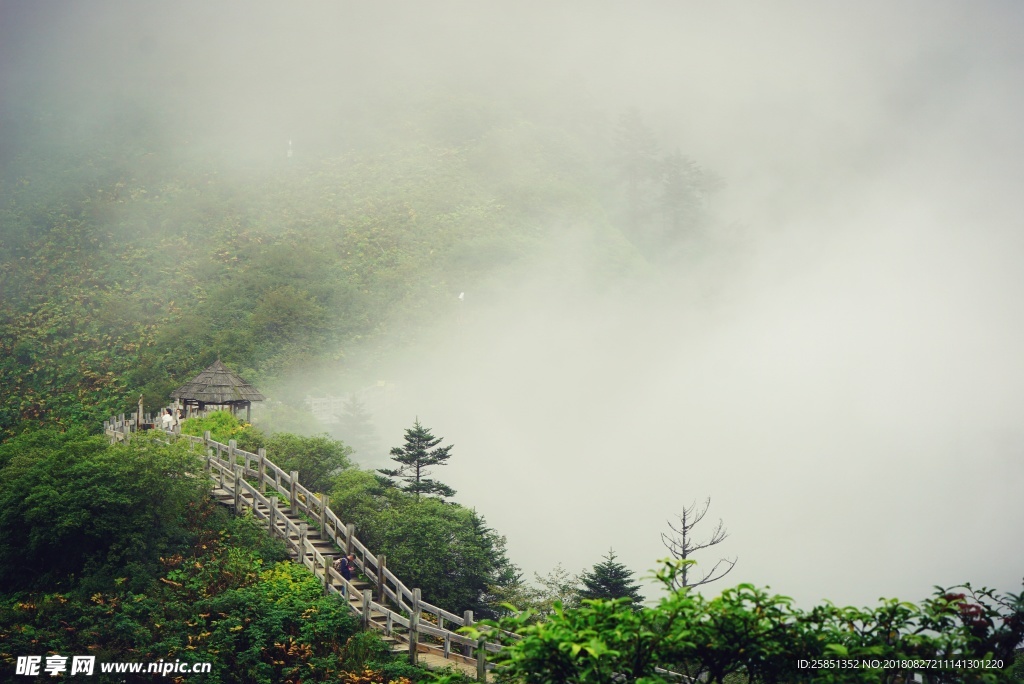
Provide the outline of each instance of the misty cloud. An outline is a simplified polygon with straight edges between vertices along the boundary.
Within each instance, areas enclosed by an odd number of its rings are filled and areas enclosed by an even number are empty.
[[[883,595],[917,600],[935,585],[969,581],[1015,591],[1022,573],[1024,409],[1024,221],[1017,196],[1024,185],[1024,10],[1015,3],[644,3],[617,6],[587,3],[95,3],[32,6],[3,1],[0,35],[3,126],[50,120],[54,144],[88,149],[96,132],[131,124],[150,132],[151,154],[208,159],[244,184],[251,169],[280,163],[292,139],[297,161],[333,156],[353,147],[415,144],[418,135],[470,136],[484,105],[456,121],[441,114],[432,131],[413,130],[403,116],[446,92],[557,125],[614,120],[626,109],[637,108],[661,140],[727,180],[710,204],[715,231],[692,242],[676,264],[623,270],[595,286],[580,256],[596,214],[581,219],[535,271],[512,282],[452,283],[453,295],[466,291],[460,315],[385,364],[359,372],[395,382],[401,399],[378,417],[383,441],[396,446],[415,416],[456,448],[442,479],[509,539],[510,556],[528,572],[590,566],[613,546],[621,561],[641,572],[667,554],[658,537],[676,512],[707,495],[732,534],[721,553],[741,559],[729,580],[766,584],[803,602],[868,603]],[[0,150],[7,160],[27,152],[9,132]],[[498,178],[516,157],[511,150],[487,170]]]

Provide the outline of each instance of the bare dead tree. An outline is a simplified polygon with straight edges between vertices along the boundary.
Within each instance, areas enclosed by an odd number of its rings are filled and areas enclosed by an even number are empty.
[[[680,560],[690,560],[694,553],[719,544],[727,538],[728,534],[724,528],[721,518],[708,539],[704,541],[695,541],[693,534],[694,529],[705,516],[710,505],[710,497],[708,497],[700,508],[695,502],[685,508],[682,513],[677,515],[679,521],[677,526],[670,521],[666,521],[672,533],[661,533],[662,541],[674,558]],[[692,566],[685,564],[673,585],[675,589],[700,586],[722,578],[732,570],[739,557],[731,559],[721,559],[697,581],[690,582],[689,571]]]

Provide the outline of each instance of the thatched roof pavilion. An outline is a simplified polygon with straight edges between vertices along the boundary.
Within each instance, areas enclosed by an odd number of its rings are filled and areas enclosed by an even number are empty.
[[[265,401],[265,397],[252,386],[218,360],[192,380],[171,393],[171,397],[180,401],[188,410],[193,407],[200,411],[211,405],[216,406],[228,406],[233,414],[241,407],[245,405],[247,420],[251,420],[251,401]]]

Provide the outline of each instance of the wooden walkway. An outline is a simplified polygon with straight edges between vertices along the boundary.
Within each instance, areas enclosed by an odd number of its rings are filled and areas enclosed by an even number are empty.
[[[433,669],[452,667],[483,681],[490,680],[486,654],[501,650],[496,644],[484,644],[452,631],[474,623],[471,610],[459,616],[423,601],[419,589],[410,589],[387,568],[386,557],[372,554],[355,535],[354,525],[343,523],[330,508],[327,496],[314,494],[300,484],[298,471],[285,472],[270,460],[262,448],[255,454],[237,448],[233,439],[227,445],[211,440],[209,431],[201,437],[161,431],[172,439],[184,439],[205,452],[204,472],[213,482],[212,497],[240,515],[249,512],[267,529],[270,535],[284,542],[292,559],[308,568],[321,581],[325,594],[339,596],[361,619],[364,627],[379,630],[394,652],[408,652],[410,662]],[[104,422],[105,435],[113,441],[131,440],[136,421],[123,415]],[[343,553],[355,555],[357,568],[364,580],[346,581],[331,563]]]

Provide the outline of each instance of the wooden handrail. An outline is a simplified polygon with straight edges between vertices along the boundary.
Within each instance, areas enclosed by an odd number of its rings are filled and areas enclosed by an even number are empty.
[[[413,591],[387,567],[381,568],[379,559],[353,533],[350,539],[348,527],[324,501],[268,458],[210,439],[157,429],[175,439],[185,439],[193,446],[201,445],[207,449],[206,471],[217,486],[234,495],[238,514],[247,509],[258,519],[268,521],[268,533],[283,540],[289,551],[323,583],[328,593],[353,595],[359,591],[335,569],[329,559],[313,546],[302,529],[283,514],[289,506],[314,520],[322,535],[343,549],[349,549],[356,555],[356,566],[379,591],[394,603],[398,612],[376,602],[370,601],[370,615],[385,618],[386,632],[396,625],[410,629],[411,619],[402,614],[413,615],[415,605],[420,613],[433,616],[438,625],[422,620],[418,623],[417,632],[442,640],[442,645],[419,643],[418,647],[442,652],[445,658],[451,657],[451,643],[477,649],[478,642],[440,625],[446,623],[465,627],[464,618],[421,600],[417,604]],[[135,424],[123,415],[104,422],[104,432],[113,442],[129,440]],[[473,658],[459,656],[464,662],[475,663]],[[493,644],[488,644],[488,651],[501,649]],[[378,587],[378,570],[384,586]],[[361,611],[348,601],[351,611]],[[282,504],[275,494],[287,500]],[[337,588],[334,583],[341,583],[343,590]],[[254,485],[247,478],[257,479]]]

